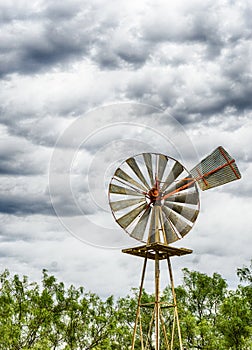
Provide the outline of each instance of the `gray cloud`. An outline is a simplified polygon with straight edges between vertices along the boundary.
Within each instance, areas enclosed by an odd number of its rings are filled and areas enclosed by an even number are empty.
[[[37,196],[36,198],[32,198],[21,196],[23,197],[17,196],[11,196],[13,195],[3,196],[2,194],[0,201],[0,211],[1,213],[24,216],[25,215],[43,214],[46,215],[54,215],[53,209],[49,199],[49,197],[47,201],[42,197]]]
[[[84,4],[83,12],[80,8],[80,3],[64,3],[45,1],[37,8],[31,5],[28,12],[26,7],[22,10],[19,8],[14,7],[4,12],[5,20],[2,26],[1,43],[0,50],[2,53],[1,70],[0,74],[4,75],[16,72],[23,74],[35,73],[59,64],[63,64],[75,59],[81,58],[88,50],[95,34],[93,27],[92,16],[86,9]]]
[[[116,163],[133,154],[147,150],[161,152],[180,160],[189,169],[219,145],[223,145],[236,160],[243,179],[201,195],[202,206],[200,220],[183,244],[196,249],[193,257],[176,263],[178,267],[188,266],[209,273],[214,269],[224,273],[230,280],[236,267],[243,265],[250,258],[251,220],[244,220],[244,213],[251,211],[251,135],[252,125],[251,18],[252,8],[249,2],[218,1],[214,3],[209,0],[203,2],[179,0],[175,2],[154,1],[128,2],[67,0],[40,0],[33,3],[23,0],[19,2],[2,2],[0,6],[1,22],[0,47],[0,123],[0,161],[1,193],[0,200],[1,252],[0,263],[13,271],[39,277],[38,271],[45,267],[58,272],[65,280],[77,283],[84,278],[92,289],[104,295],[116,292],[123,294],[125,289],[138,283],[138,277],[132,274],[141,263],[111,253],[107,250],[97,250],[81,244],[79,240],[103,247],[136,244],[114,222],[108,207],[107,186]],[[54,203],[64,228],[57,218],[50,200],[48,171],[53,150],[58,150],[63,163],[54,163]],[[156,106],[166,112],[152,112],[150,107],[142,108],[100,108],[95,114],[95,108],[115,102],[130,101]],[[55,146],[56,141],[81,115],[83,122]],[[127,121],[138,123],[147,127],[114,127],[110,124]],[[61,166],[68,158],[68,152],[78,151],[67,171]],[[90,253],[98,262],[94,268],[86,258]],[[111,278],[105,283],[99,277],[105,275]],[[67,234],[70,227],[78,240]],[[176,118],[172,124],[169,114]],[[209,265],[209,258],[215,264]]]
[[[55,27],[52,23],[40,25],[42,26],[34,31],[32,30],[33,26],[32,22],[26,24],[26,29],[13,28],[12,31],[16,31],[16,37],[12,37],[13,34],[5,33],[2,34],[2,41],[6,42],[5,47],[1,47],[2,54],[0,74],[3,76],[15,72],[25,74],[34,73],[38,71],[42,71],[55,65],[67,63],[70,59],[85,53],[86,48],[84,42],[86,41],[84,37],[79,37],[75,38],[69,37],[68,30],[63,26]]]
[[[73,198],[69,198],[64,195],[64,189],[55,201],[53,206],[50,197],[48,193],[40,194],[39,191],[34,191],[27,194],[19,194],[15,195],[10,192],[7,194],[2,194],[0,200],[0,213],[11,215],[21,216],[36,215],[38,214],[48,216],[55,216],[56,214],[62,217],[73,217],[77,216],[90,214],[94,214],[94,207],[88,196],[83,195],[80,191],[78,195],[84,197],[79,199],[78,200],[81,206],[81,210],[77,205]],[[57,213],[55,213],[54,206],[57,206]]]

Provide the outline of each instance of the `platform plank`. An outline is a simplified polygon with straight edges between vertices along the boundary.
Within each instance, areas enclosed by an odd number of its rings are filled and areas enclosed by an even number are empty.
[[[127,248],[122,250],[122,252],[128,254],[137,256],[145,258],[147,256],[148,259],[153,259],[154,261],[156,256],[157,256],[159,260],[167,259],[168,257],[177,256],[181,256],[185,255],[190,254],[193,252],[191,249],[186,248],[182,248],[172,247],[172,246],[161,243],[151,243],[149,244],[148,244],[131,248]]]

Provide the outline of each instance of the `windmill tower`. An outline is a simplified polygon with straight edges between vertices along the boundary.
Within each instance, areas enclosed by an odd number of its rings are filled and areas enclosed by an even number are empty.
[[[159,153],[144,153],[136,155],[124,161],[114,173],[109,186],[109,201],[113,216],[118,224],[133,238],[144,244],[132,248],[124,249],[123,253],[142,257],[144,261],[138,298],[138,303],[131,346],[131,350],[135,349],[136,339],[141,345],[141,350],[153,349],[158,350],[163,349],[170,350],[174,348],[175,335],[177,334],[180,350],[183,350],[181,331],[171,263],[171,256],[181,256],[192,253],[191,249],[172,247],[171,243],[183,238],[192,228],[199,213],[199,193],[198,188],[205,190],[224,184],[242,177],[234,160],[222,147],[219,147],[188,172],[182,164],[173,158]],[[147,262],[154,261],[155,266],[154,270],[155,300],[151,303],[143,303],[142,298]],[[172,293],[172,305],[160,300],[160,260],[166,260]],[[152,307],[152,314],[148,331],[144,335],[141,319],[141,310],[146,307]],[[167,335],[167,330],[163,315],[165,309],[173,308],[173,319],[170,336]]]

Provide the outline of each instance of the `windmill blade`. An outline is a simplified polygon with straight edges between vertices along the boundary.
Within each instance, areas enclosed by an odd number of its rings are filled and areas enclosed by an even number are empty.
[[[146,209],[147,204],[145,203],[142,204],[136,208],[132,210],[128,213],[124,215],[116,221],[120,224],[118,225],[122,226],[123,228],[127,228],[136,218],[144,209]]]
[[[174,212],[169,208],[165,206],[163,206],[162,209],[167,219],[171,221],[173,225],[181,236],[183,237],[190,231],[192,227],[179,217],[179,215]]]
[[[166,202],[165,205],[166,207],[170,207],[169,208],[182,216],[193,223],[194,223],[198,215],[199,211],[198,209],[195,209],[180,205],[173,204]]]
[[[207,190],[224,184],[241,178],[241,175],[235,161],[228,153],[224,148],[220,146],[204,159],[190,171],[191,175],[195,178],[199,185],[202,190]]]
[[[159,217],[158,206],[155,206],[155,204],[152,208],[151,215],[151,219],[149,229],[148,243],[158,242],[160,241],[159,230]]]
[[[162,212],[163,220],[162,218],[163,224],[163,231],[165,235],[165,239],[167,244],[169,244],[176,241],[180,239],[179,237],[170,223],[167,219],[165,215],[162,210]]]
[[[143,193],[138,192],[130,189],[113,184],[110,184],[109,189],[109,193],[118,194],[128,195],[137,196],[143,196]]]
[[[127,182],[128,182],[138,188],[144,191],[146,191],[146,189],[141,184],[136,181],[121,169],[119,168],[118,168],[115,173],[114,176],[115,176]]]
[[[194,191],[196,192],[187,193],[189,192],[183,193],[182,191],[182,193],[180,192],[167,198],[165,201],[166,202],[174,202],[185,203],[189,204],[196,205],[198,204],[199,200],[198,192]]]
[[[163,242],[166,244],[172,243],[173,242],[179,239],[179,238],[171,224],[166,218],[162,210],[162,208],[163,207],[159,206],[159,218],[161,226],[160,232],[161,231],[163,235]]]
[[[133,171],[145,186],[147,190],[148,189],[150,188],[150,187],[142,173],[139,167],[134,158],[130,158],[126,160],[127,163]]]
[[[139,240],[142,240],[145,232],[148,221],[150,215],[151,207],[148,207],[144,212],[143,214],[134,228],[130,235],[132,237]]]
[[[152,163],[152,158],[150,153],[143,153],[143,156],[145,164],[146,167],[149,175],[151,186],[154,186],[154,179]]]
[[[164,192],[168,186],[170,186],[183,171],[184,169],[182,165],[178,162],[176,161],[173,167],[165,180],[165,181],[161,189],[162,192]]]
[[[159,181],[161,181],[167,164],[168,160],[166,156],[162,154],[159,154],[158,159],[158,167],[157,176]]]
[[[124,209],[128,207],[133,206],[142,202],[145,202],[145,197],[141,197],[143,198],[129,199],[123,200],[112,202],[110,202],[111,209],[116,212],[117,211]]]

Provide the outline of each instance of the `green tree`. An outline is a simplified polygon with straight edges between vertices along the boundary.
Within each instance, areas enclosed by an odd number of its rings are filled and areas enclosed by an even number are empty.
[[[131,294],[116,300],[111,296],[106,299],[102,299],[96,294],[85,291],[83,287],[77,288],[73,286],[66,288],[63,282],[58,282],[54,276],[43,270],[41,284],[30,282],[25,275],[21,278],[17,275],[13,276],[6,270],[0,274],[0,350],[120,350],[130,350],[135,321],[138,298],[138,289],[133,289]],[[225,281],[219,274],[215,273],[211,276],[195,271],[184,270],[183,284],[176,288],[177,299],[183,343],[187,349],[226,350],[247,350],[252,348],[252,261],[250,267],[244,267],[236,270],[241,283],[235,291],[227,291],[227,285]],[[152,320],[154,295],[150,294],[143,290],[141,303],[147,306],[141,309],[141,322],[142,332],[149,345],[152,350],[151,340],[147,336],[150,324],[154,327]],[[171,290],[168,286],[161,295],[163,323],[161,325],[161,332],[165,324],[167,336],[171,340],[171,333],[174,309],[168,306],[173,303]],[[141,350],[141,345],[138,337],[135,344],[135,350]],[[175,342],[175,349],[179,349],[178,338]],[[165,348],[162,342],[161,349]]]
[[[248,266],[243,266],[243,268],[238,268],[237,270],[237,274],[240,279],[241,282],[249,283],[250,286],[252,286],[252,259],[251,259],[249,268]]]
[[[134,289],[132,291],[132,295],[127,295],[126,297],[122,297],[117,300],[116,307],[116,327],[115,332],[113,335],[114,341],[116,345],[115,345],[114,349],[128,350],[130,345],[132,341],[132,338],[135,321],[137,306],[137,298],[138,290]]]
[[[89,292],[85,293],[83,287],[77,288],[71,286],[66,290],[63,283],[58,283],[55,277],[48,275],[46,270],[43,271],[42,288],[36,283],[29,283],[26,275],[21,279],[16,275],[12,278],[7,270],[0,275],[0,350],[12,350],[41,349],[45,350],[58,349],[73,350],[110,349],[112,336],[116,325],[116,314],[115,314],[113,297],[109,297],[104,301],[94,294]]]
[[[184,276],[183,279],[183,285],[176,288],[177,299],[178,303],[181,322],[182,333],[186,347],[192,349],[212,349],[221,348],[221,340],[216,331],[216,327],[215,326],[219,309],[225,297],[227,289],[227,283],[219,274],[214,273],[212,277],[196,271],[190,271],[187,269],[183,269]]]
[[[218,320],[217,327],[223,336],[226,349],[233,349],[237,350],[248,349],[246,346],[251,336],[251,315],[249,311],[248,303],[244,298],[240,290],[235,291],[230,291],[229,294],[223,303],[220,309],[220,314]]]
[[[240,282],[245,283],[245,285],[240,285],[239,287],[241,290],[244,297],[246,298],[249,305],[250,311],[252,315],[252,259],[249,267],[245,266],[242,268],[238,268],[237,270],[237,274],[240,280]]]
[[[222,335],[226,349],[245,350],[252,348],[252,311],[251,313],[252,305],[252,261],[249,267],[245,267],[237,269],[237,274],[241,282],[245,283],[245,285],[239,285],[236,290],[230,291],[227,295],[221,306],[217,321],[217,329]]]

